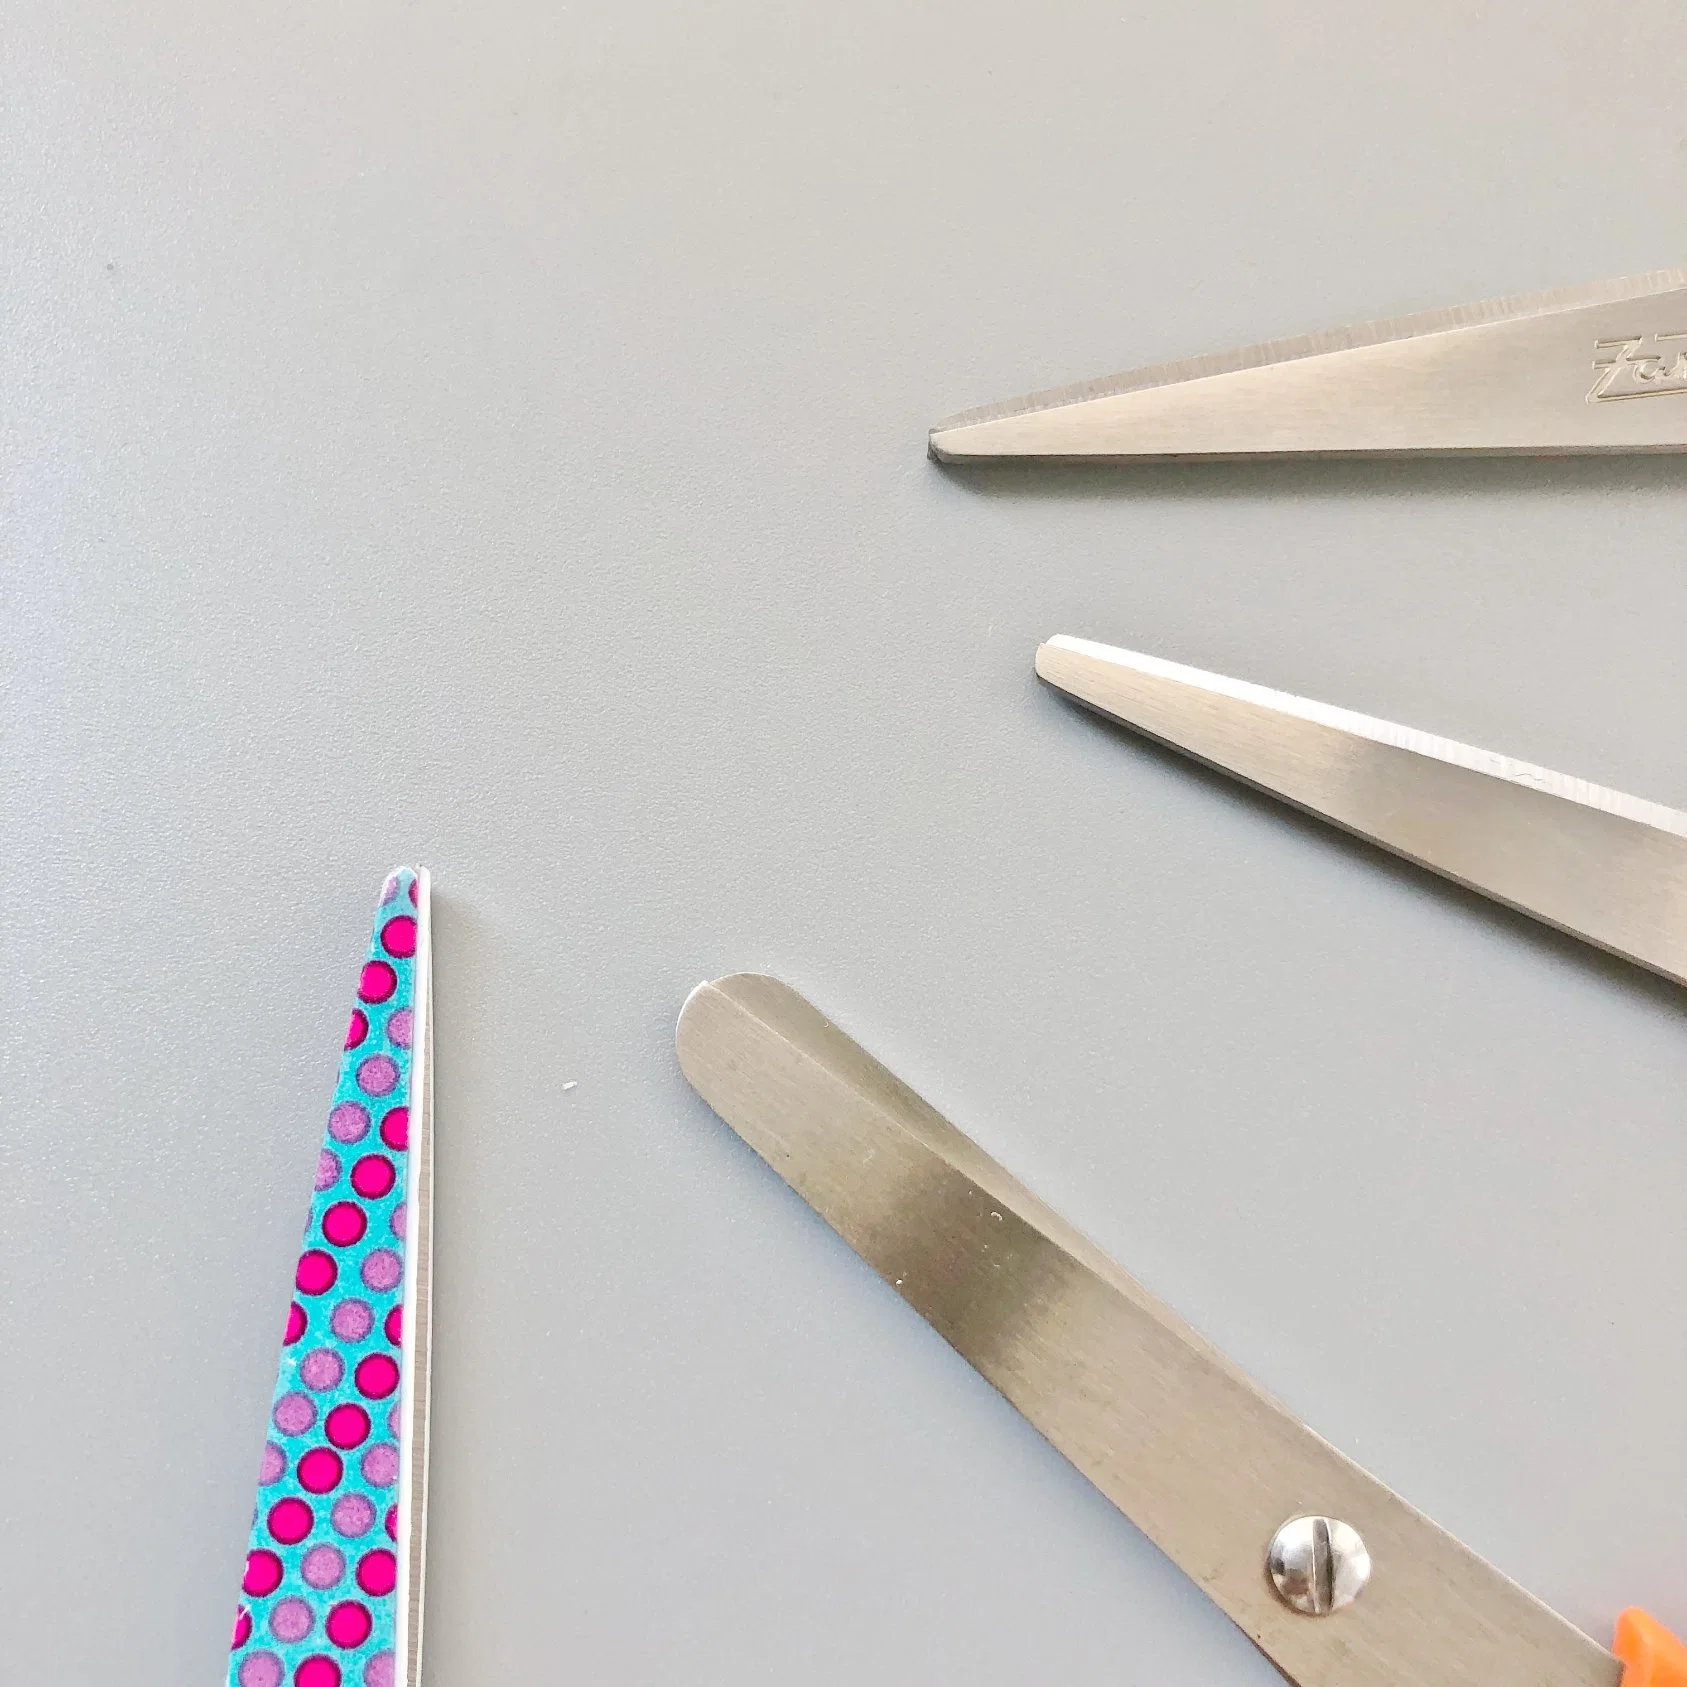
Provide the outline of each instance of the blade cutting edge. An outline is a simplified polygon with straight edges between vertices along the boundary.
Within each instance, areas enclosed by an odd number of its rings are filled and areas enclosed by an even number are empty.
[[[1038,648],[1035,671],[1046,682],[1094,710],[1484,895],[1672,979],[1687,984],[1687,816],[1668,807],[1454,741],[1142,654],[1060,635]]]
[[[1299,1422],[788,986],[766,976],[736,975],[697,987],[685,1005],[675,1035],[682,1070],[704,1099],[879,1274],[1206,1593],[1300,1687],[1617,1687],[1618,1660],[1422,1516]],[[1364,1536],[1376,1569],[1359,1601],[1331,1618],[1308,1619],[1276,1600],[1265,1572],[1266,1546],[1285,1519],[1312,1512],[1346,1519]]]

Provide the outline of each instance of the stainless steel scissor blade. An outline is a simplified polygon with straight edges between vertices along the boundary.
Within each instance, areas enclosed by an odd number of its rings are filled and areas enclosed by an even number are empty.
[[[1364,324],[1161,365],[989,405],[950,418],[930,430],[930,451],[939,460],[961,463],[1020,457],[1126,462],[1167,458],[1654,452],[1687,450],[1687,270],[1678,269]]]
[[[1035,663],[1041,678],[1089,707],[1489,897],[1675,980],[1687,984],[1687,814],[1488,751],[1146,655],[1066,636],[1041,645]]]
[[[699,1093],[851,1247],[1216,1602],[1291,1680],[1305,1687],[1619,1687],[1684,1687],[1687,1651],[1644,1613],[1624,1613],[1614,1657],[1419,1513],[1307,1428],[787,985],[760,975],[733,975],[694,990],[676,1029],[680,1066]]]

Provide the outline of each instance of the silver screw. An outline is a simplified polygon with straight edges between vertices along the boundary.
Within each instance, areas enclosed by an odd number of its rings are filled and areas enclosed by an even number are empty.
[[[1267,1552],[1267,1570],[1279,1596],[1292,1608],[1308,1615],[1325,1616],[1350,1605],[1370,1580],[1371,1558],[1360,1535],[1347,1522],[1321,1516],[1298,1516],[1284,1523],[1272,1538]]]

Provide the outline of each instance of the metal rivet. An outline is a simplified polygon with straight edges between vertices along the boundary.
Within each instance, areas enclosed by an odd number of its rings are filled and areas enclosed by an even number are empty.
[[[1351,1604],[1368,1582],[1371,1572],[1371,1558],[1359,1533],[1344,1521],[1320,1516],[1296,1516],[1283,1524],[1272,1538],[1267,1553],[1267,1570],[1278,1594],[1293,1610],[1322,1617]]]

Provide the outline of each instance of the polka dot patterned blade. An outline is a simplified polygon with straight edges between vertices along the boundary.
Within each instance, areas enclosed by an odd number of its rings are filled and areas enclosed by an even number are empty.
[[[233,1640],[228,1687],[413,1687],[419,1666],[425,1476],[431,1184],[431,1009],[429,892],[426,872],[403,867],[386,879],[350,1020],[287,1318]]]

